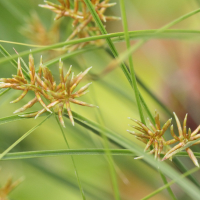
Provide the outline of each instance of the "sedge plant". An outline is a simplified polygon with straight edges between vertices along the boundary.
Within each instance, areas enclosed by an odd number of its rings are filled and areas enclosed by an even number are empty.
[[[0,81],[0,98],[6,97],[13,104],[12,109],[16,106],[15,110],[13,115],[6,116],[4,111],[0,120],[0,125],[14,123],[21,124],[20,131],[26,129],[25,134],[10,141],[6,135],[10,131],[2,131],[3,139],[1,143],[1,149],[0,160],[3,165],[8,166],[8,161],[13,162],[19,161],[23,164],[48,176],[48,180],[58,181],[68,190],[67,199],[148,199],[167,188],[168,194],[161,193],[158,199],[168,198],[175,199],[182,199],[181,195],[176,193],[172,184],[178,184],[187,198],[198,199],[200,195],[199,177],[191,175],[199,169],[198,159],[200,155],[198,146],[200,142],[199,123],[190,129],[187,123],[187,113],[183,121],[174,113],[174,117],[177,127],[173,125],[173,115],[170,108],[165,105],[151,90],[150,86],[144,84],[142,80],[150,75],[143,73],[144,77],[136,75],[137,68],[134,64],[132,54],[150,40],[161,37],[170,39],[189,38],[199,34],[199,30],[170,30],[169,28],[200,12],[200,8],[186,13],[156,30],[129,31],[128,25],[129,17],[126,5],[133,5],[122,0],[118,1],[121,14],[107,14],[115,7],[116,2],[109,0],[59,0],[55,2],[45,1],[45,3],[39,2],[39,12],[46,9],[46,13],[52,12],[53,17],[56,21],[63,20],[55,30],[48,33],[47,29],[43,27],[41,20],[37,17],[36,22],[27,27],[25,37],[32,40],[32,44],[2,41],[14,45],[21,45],[32,47],[32,51],[27,50],[11,55],[8,49],[1,45],[0,51],[3,56],[0,60],[0,66],[8,65],[16,67],[12,73],[2,73]],[[149,194],[138,192],[140,197],[136,197],[137,191],[127,197],[124,187],[128,189],[131,182],[138,183],[138,177],[132,178],[126,175],[130,171],[138,172],[144,167],[148,173],[140,174],[142,182],[141,187],[145,191],[145,179],[150,185],[156,182],[150,178],[146,178],[152,172],[156,178],[161,177],[164,183],[159,182],[159,188]],[[157,107],[161,108],[161,116],[165,115],[171,118],[163,123],[157,111],[154,118],[151,112],[152,108],[148,98],[144,95],[139,86],[141,86],[156,103]],[[94,118],[94,109],[84,108],[76,108],[75,104],[90,107],[96,107],[92,104],[87,104],[87,96],[96,100],[97,93],[100,113],[99,111]],[[119,32],[108,34],[107,29],[107,20],[111,25],[115,20],[123,25],[123,32]],[[136,130],[128,130],[128,132],[135,136],[136,140],[125,132],[126,123],[120,118],[128,118],[126,109],[130,111],[131,119],[135,124],[130,126]],[[0,198],[8,199],[9,192],[15,186],[8,180],[8,184],[0,190]],[[178,159],[179,156],[190,158],[197,167],[189,171],[188,165]],[[59,43],[59,30],[64,26],[67,30],[69,23],[71,27],[63,41]],[[2,5],[15,15],[20,14],[11,2],[2,2]],[[106,155],[109,169],[104,170],[99,167],[102,161],[100,155]],[[121,54],[114,44],[125,40],[126,50]],[[48,54],[46,63],[38,59],[36,54],[34,62],[33,53]],[[46,194],[48,199],[55,198],[57,192],[49,190]],[[29,191],[28,197],[40,199],[40,195],[34,191],[35,196]],[[83,166],[93,165],[96,161],[96,168],[87,171]],[[54,127],[53,122],[58,124],[64,138],[59,139],[58,126]],[[118,102],[116,111],[111,111],[114,123],[108,110],[115,106],[115,102]],[[101,174],[96,182],[96,177],[89,178],[90,173],[94,176],[97,171]],[[83,78],[90,81],[80,88],[79,83],[84,81]],[[123,71],[118,71],[120,78],[114,75],[119,65]],[[93,64],[93,70],[85,67],[88,62]],[[41,160],[46,158],[51,163],[51,167]],[[33,141],[28,141],[31,133],[37,140]],[[53,22],[47,17],[46,21],[54,28]],[[87,155],[90,159],[84,163],[82,157]],[[133,45],[129,40],[141,39]],[[78,75],[71,73],[71,64]],[[122,81],[123,73],[129,86]],[[60,166],[64,167],[65,173],[58,170]],[[63,140],[68,147],[60,147]],[[89,86],[94,88],[85,95]],[[25,124],[24,121],[28,119],[33,122]],[[33,134],[37,130],[41,138]],[[75,178],[77,182],[73,180],[72,172],[75,172]],[[105,181],[107,186],[111,186],[110,190],[104,187]],[[114,98],[109,96],[106,92],[114,94]],[[110,176],[111,182],[103,180]],[[90,86],[91,78],[94,82],[94,86]],[[105,105],[109,105],[107,109],[102,112]],[[21,91],[15,100],[12,98]],[[38,109],[35,111],[30,111],[33,107]],[[41,181],[45,177],[36,177]],[[137,140],[143,141],[144,147]],[[59,158],[59,163],[52,161]],[[100,88],[105,85],[106,91]],[[64,192],[61,198],[66,199]],[[17,170],[10,166],[11,171]],[[70,64],[64,64],[65,59]],[[68,189],[73,187],[73,193]],[[66,159],[70,154],[71,160]],[[146,114],[148,118],[148,123],[146,123]],[[108,176],[100,172],[107,172]],[[23,189],[23,182],[19,189]],[[80,97],[84,100],[74,99]],[[93,72],[99,67],[99,71]],[[102,74],[110,78],[106,79]],[[17,107],[21,102],[21,108]],[[31,123],[37,124],[31,127]],[[105,60],[109,58],[109,63]],[[102,102],[107,102],[103,106]],[[32,162],[28,161],[32,157]],[[42,162],[38,162],[39,157]],[[169,183],[167,177],[171,179]],[[38,30],[34,32],[29,30]]]

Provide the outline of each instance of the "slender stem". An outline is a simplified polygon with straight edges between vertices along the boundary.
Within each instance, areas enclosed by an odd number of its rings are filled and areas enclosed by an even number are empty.
[[[176,180],[173,180],[171,181],[167,184],[166,184],[163,186],[159,188],[150,194],[143,198],[142,199],[142,200],[146,200],[154,196],[165,189],[169,188],[170,186],[176,182]],[[182,179],[187,176],[199,170],[199,168],[197,167],[194,168],[188,171],[180,176],[180,179]]]
[[[13,153],[9,153],[5,155],[2,159],[3,160],[12,160],[38,158],[45,157],[64,156],[70,155],[81,156],[90,156],[105,155],[107,149],[60,149],[56,150],[52,150],[34,151],[19,152]],[[108,149],[110,150],[110,154],[114,156],[134,156],[136,157],[134,153],[129,150],[125,149]]]
[[[142,39],[164,38],[173,38],[180,39],[184,38],[184,34],[187,40],[189,38],[194,38],[194,36],[200,37],[199,36],[200,31],[196,30],[179,30],[173,29],[175,30],[165,30],[161,32],[163,33],[159,33],[155,34],[156,30],[149,30],[131,31],[129,32],[131,39]],[[72,45],[90,41],[98,40],[101,39],[114,38],[113,41],[123,41],[124,39],[124,34],[123,32],[119,32],[117,33],[105,34],[101,35],[78,39],[65,42],[57,43],[52,45],[46,46],[39,48],[32,49],[32,54],[38,53],[47,50],[54,49],[68,45]],[[16,58],[25,56],[31,53],[28,49],[27,51],[20,52],[19,55],[15,54],[11,55],[11,57],[1,58],[0,60],[0,64],[4,63],[8,61]],[[14,43],[19,45],[23,45],[30,46],[22,43],[18,43],[7,41],[0,40],[0,42],[10,43]],[[188,34],[193,34],[192,37],[188,37],[187,33]],[[174,34],[174,35],[171,34],[175,33]]]
[[[84,1],[86,4],[88,8],[93,16],[93,17],[99,28],[102,34],[108,34],[100,19],[98,15],[94,9],[92,3],[88,0],[84,0]],[[123,62],[120,62],[121,68],[125,75],[131,86],[133,87],[132,80],[131,76],[130,75],[129,71]],[[111,39],[110,38],[106,38],[107,43],[113,54],[116,59],[117,57],[118,59],[119,55]],[[154,118],[153,117],[151,114],[151,113],[146,105],[145,101],[142,98],[141,94],[140,93],[141,102],[143,103],[144,107],[149,115],[150,118]]]
[[[179,176],[180,178],[180,174],[174,170],[174,169],[164,162],[156,162],[151,155],[146,155],[148,154],[144,153],[142,148],[138,145],[125,138],[119,134],[116,134],[109,130],[109,129],[102,127],[99,125],[83,117],[78,114],[73,112],[74,119],[76,123],[78,123],[86,128],[90,130],[94,133],[99,135],[101,130],[104,130],[105,133],[108,138],[115,143],[119,143],[121,147],[128,149],[135,153],[139,156],[143,156],[144,160],[155,168],[159,167],[162,172],[170,178],[173,179],[178,179]],[[197,198],[200,194],[199,190],[192,182],[185,180],[184,182],[180,180],[177,180],[177,183],[183,188],[186,193],[192,197],[193,197]],[[66,115],[65,116],[69,117],[65,110]]]
[[[123,60],[127,58],[129,56],[140,47],[148,41],[148,39],[145,39],[141,40],[129,49],[123,54],[119,57],[117,52],[110,38],[107,38],[106,40],[115,58],[116,57],[119,61],[120,64],[121,62],[121,67],[125,75],[129,82],[130,83],[131,83],[131,79],[128,71],[126,67],[123,62]],[[164,31],[170,27],[195,14],[199,12],[200,12],[200,8],[196,10],[191,12],[178,18],[157,30],[156,30],[154,34],[162,33]],[[86,4],[94,18],[95,21],[102,33],[103,34],[107,34],[107,32],[101,21],[98,16],[89,0],[84,0]],[[152,117],[151,113],[148,108],[142,96],[140,96],[143,103],[144,107],[148,114],[151,119],[152,119]]]
[[[7,58],[10,58],[11,64],[17,69],[18,68],[18,64],[17,63],[14,59],[15,58],[11,58],[13,57],[5,50],[6,49],[2,47],[4,46],[0,45],[0,51],[2,54],[3,55]],[[22,70],[24,74],[26,77],[27,79],[28,77],[28,81],[30,79],[29,75],[22,67]],[[16,53],[16,58],[18,58],[18,56]],[[29,52],[30,54],[30,51]]]
[[[176,24],[200,12],[200,9],[196,9],[198,10],[195,10],[180,17],[167,24],[159,29],[156,30],[155,33],[152,34],[152,36],[155,34],[159,34],[163,32],[167,29]],[[150,39],[152,38],[150,37],[148,38],[147,38],[140,40],[128,50],[124,52],[124,53],[119,56],[116,63],[120,63],[127,58],[137,50],[143,45]]]
[[[142,107],[140,102],[141,100],[138,88],[137,87],[137,82],[133,64],[132,56],[130,53],[129,58],[129,63],[132,82],[136,98],[136,103],[137,101],[138,108],[140,115],[141,122],[144,124],[146,124],[145,122],[144,115],[142,111]],[[127,51],[129,51],[131,46],[130,45],[130,40],[128,32],[128,27],[126,13],[125,7],[124,0],[120,0],[120,5],[122,17],[124,29],[125,34],[125,38],[127,47]],[[174,200],[176,200],[176,198],[172,191],[170,187],[167,188],[168,192],[172,198]],[[167,180],[163,173],[159,170],[159,172],[164,183],[166,184],[167,182]]]
[[[77,168],[75,162],[74,158],[71,154],[71,159],[74,167],[75,175],[76,175],[79,187],[83,200],[87,200],[86,199],[84,192],[79,176]],[[68,149],[70,150],[70,147],[64,132],[63,128],[60,123],[58,118],[59,117],[55,115],[56,120],[62,133],[64,139]]]
[[[177,200],[177,199],[174,194],[170,187],[170,186],[166,188],[168,191],[168,192],[173,200]],[[159,172],[163,181],[166,186],[168,183],[166,178],[160,170],[159,171]]]
[[[15,142],[10,146],[2,153],[0,155],[0,160],[9,152],[18,144],[28,136],[41,125],[52,115],[50,114],[49,113],[48,117],[45,118],[42,122],[35,126],[27,132]]]
[[[148,39],[146,38],[152,39],[154,38],[158,39],[163,38],[170,39],[168,38],[175,39],[190,39],[195,37],[199,38],[199,35],[200,31],[198,30],[192,30],[176,29],[172,29],[166,30],[161,33],[155,34],[156,30],[152,29],[150,30],[145,30],[129,31],[130,39]],[[38,49],[42,48],[43,50],[44,46],[46,48],[53,49],[61,47],[68,45],[72,45],[81,43],[86,42],[98,40],[100,39],[111,38],[113,42],[117,42],[124,41],[124,32],[118,32],[114,33],[110,33],[105,35],[95,35],[90,37],[78,39],[62,42],[47,46],[43,45],[38,45],[23,43],[16,42],[3,40],[0,40],[0,43],[5,43],[31,47],[38,47]],[[29,53],[31,52],[29,51],[25,51]],[[33,51],[32,53],[37,53]],[[20,56],[22,56],[21,53]]]
[[[82,126],[86,128],[96,134],[99,134],[100,131],[103,130],[108,138],[112,140],[115,143],[117,143],[124,148],[128,149],[132,152],[136,153],[136,155],[143,156],[145,161],[155,168],[159,167],[161,171],[172,179],[176,179],[177,182],[184,190],[190,197],[198,199],[200,194],[198,189],[194,184],[189,181],[185,179],[184,181],[177,179],[180,177],[180,173],[176,172],[174,169],[164,162],[161,162],[157,163],[151,156],[144,153],[142,148],[138,145],[125,138],[119,134],[116,134],[109,130],[109,129],[102,127],[99,125],[81,116],[74,112],[72,112],[73,115],[76,123],[78,123]],[[65,116],[69,118],[69,117],[66,110],[65,111]]]
[[[173,159],[174,164],[178,167],[179,170],[183,173],[187,172],[188,170],[181,162],[177,157],[182,156],[183,156],[183,154],[181,153],[185,153],[184,154],[184,156],[188,157],[188,153],[187,152],[180,152],[178,153],[177,153]],[[188,175],[188,178],[196,185],[200,188],[200,184],[198,182],[192,175]],[[196,157],[200,157],[200,154],[198,152],[194,152],[194,154]]]
[[[132,56],[130,53],[129,58],[130,73],[131,75],[132,87],[133,87],[137,104],[140,116],[141,121],[143,124],[147,124],[145,122],[144,115],[142,109],[140,98],[139,90],[138,90],[136,77],[134,69]],[[127,22],[126,13],[125,9],[124,0],[120,0],[120,5],[122,18],[124,30],[125,35],[125,39],[127,48],[127,52],[130,48],[130,40],[128,32],[128,26]]]
[[[38,158],[45,157],[64,156],[70,155],[83,156],[88,156],[105,155],[106,152],[104,151],[107,149],[98,149],[94,148],[96,149],[64,149],[52,150],[32,151],[21,152],[9,153],[5,155],[2,159],[3,160],[12,160]],[[110,150],[110,154],[114,156],[129,156],[138,157],[137,155],[130,150],[128,149],[108,149]],[[187,157],[189,157],[188,156],[187,152],[178,152],[174,157],[173,161],[176,162],[175,159],[175,158],[180,156]],[[198,158],[200,158],[200,153],[196,152],[194,152],[194,155]],[[188,170],[185,168],[179,168],[182,172]]]
[[[121,199],[120,196],[118,184],[116,172],[114,164],[114,161],[112,157],[112,154],[109,148],[109,142],[107,137],[105,133],[103,132],[106,130],[102,129],[100,132],[101,136],[103,139],[103,144],[105,151],[106,156],[108,163],[110,173],[111,177],[112,184],[114,193],[114,196],[116,200],[120,200]],[[105,124],[101,113],[99,109],[97,110],[96,111],[97,119],[102,128],[105,127]],[[98,106],[97,100],[95,95],[93,95],[93,100],[95,105],[96,103]],[[95,94],[94,90],[93,93],[94,94]]]

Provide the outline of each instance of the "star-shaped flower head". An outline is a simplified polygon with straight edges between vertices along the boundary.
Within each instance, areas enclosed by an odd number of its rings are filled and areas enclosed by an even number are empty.
[[[150,127],[151,128],[149,128],[141,122],[135,119],[133,119],[129,118],[134,121],[138,126],[130,126],[133,127],[136,131],[137,132],[126,130],[130,133],[136,136],[137,139],[145,143],[146,145],[144,151],[147,151],[152,145],[152,150],[148,153],[156,155],[155,156],[155,158],[159,158],[165,144],[165,140],[164,140],[163,136],[166,130],[167,130],[171,123],[172,119],[170,119],[164,124],[162,128],[161,127],[159,117],[159,115],[156,111],[155,114],[155,125],[149,120],[148,119]]]
[[[185,116],[183,123],[183,128],[176,114],[174,113],[172,114],[174,114],[178,129],[179,136],[176,136],[173,129],[173,124],[171,127],[171,134],[174,139],[168,141],[168,144],[172,144],[178,142],[180,142],[172,148],[167,152],[162,160],[165,160],[171,157],[177,153],[177,149],[178,150],[183,147],[187,144],[192,141],[194,141],[200,138],[200,132],[199,134],[200,129],[200,125],[192,132],[190,128],[187,129],[186,122],[187,124],[187,113]],[[191,159],[195,165],[199,167],[198,161],[194,154],[190,148],[187,148],[185,149]],[[200,141],[196,141],[192,146],[200,143]]]
[[[90,13],[85,4],[84,0],[74,0],[74,4],[70,3],[70,0],[65,0],[67,1],[62,0],[58,0],[60,3],[60,5],[58,5],[48,1],[43,1],[47,4],[38,6],[51,10],[57,14],[55,18],[55,20],[56,20],[64,16],[67,17],[74,19],[73,24],[71,25],[75,26],[79,23],[83,23],[83,24],[88,23],[90,22],[86,22],[86,20],[93,21],[95,20],[92,18]],[[98,14],[100,19],[105,22],[108,20],[117,20],[120,18],[112,16],[107,16],[104,14],[107,8],[116,5],[116,3],[109,3],[110,0],[91,0],[91,2],[94,6],[97,13]]]
[[[55,20],[56,20],[64,16],[65,17],[69,17],[73,19],[73,21],[72,25],[74,30],[67,40],[70,40],[76,37],[78,38],[89,37],[95,35],[100,35],[101,32],[94,22],[94,19],[92,15],[86,5],[84,1],[85,0],[74,0],[74,3],[71,3],[70,0],[57,0],[61,3],[58,5],[48,1],[45,1],[46,5],[39,5],[39,6],[50,10],[56,13],[57,14],[55,18]],[[104,14],[107,8],[114,6],[117,3],[109,3],[110,0],[91,0],[91,2],[101,21],[105,22],[111,20],[118,20],[121,18],[113,16],[108,16]],[[73,50],[77,48],[81,48],[86,45],[89,44],[97,44],[95,45],[103,44],[102,40],[96,40],[94,41],[84,42],[80,44],[78,44],[74,46],[69,50]]]
[[[71,122],[74,126],[74,121],[70,107],[70,103],[80,104],[79,105],[91,107],[96,107],[93,105],[74,99],[82,96],[87,93],[86,89],[87,90],[91,83],[89,83],[79,89],[78,91],[74,92],[77,86],[92,67],[91,67],[80,73],[75,77],[73,72],[70,78],[72,67],[71,65],[65,76],[63,72],[63,63],[61,60],[59,61],[60,83],[57,85],[51,72],[42,62],[42,57],[41,59],[39,69],[37,73],[36,73],[34,64],[34,60],[31,54],[29,56],[29,73],[30,79],[24,76],[21,66],[19,57],[18,62],[18,66],[17,75],[13,75],[13,78],[0,78],[0,88],[12,88],[17,90],[21,90],[24,92],[16,99],[10,103],[15,103],[21,100],[27,94],[29,90],[33,91],[35,94],[35,98],[30,101],[22,107],[14,112],[15,113],[23,112],[28,108],[32,107],[37,101],[42,105],[43,109],[37,112],[31,114],[23,115],[19,116],[26,117],[34,117],[36,118],[43,113],[47,111],[52,112],[50,109],[56,107],[54,106],[59,106],[58,113],[59,119],[64,128],[65,127],[64,122],[62,115],[63,110],[65,105]],[[48,105],[45,104],[41,97],[43,96],[49,103]]]

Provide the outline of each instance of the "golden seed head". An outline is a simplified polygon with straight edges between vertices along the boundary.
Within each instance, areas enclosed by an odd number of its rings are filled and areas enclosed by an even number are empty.
[[[175,118],[178,129],[179,136],[178,136],[174,133],[173,126],[170,127],[171,134],[174,139],[170,141],[168,141],[165,143],[172,144],[178,141],[178,144],[176,145],[167,152],[162,160],[165,160],[173,156],[178,152],[182,150],[181,149],[189,143],[189,142],[194,141],[200,138],[200,133],[199,135],[200,127],[199,125],[192,133],[190,127],[187,132],[187,118],[188,114],[186,114],[184,119],[183,121],[183,125],[182,127],[180,121],[175,113],[175,112],[173,113]],[[196,166],[199,166],[198,162],[191,149],[189,148],[187,148],[185,149],[191,159]],[[197,142],[192,145],[194,145],[198,143],[198,140]]]
[[[69,117],[74,126],[74,122],[69,102],[84,106],[93,107],[95,106],[75,99],[76,98],[83,96],[91,83],[89,83],[79,89],[78,91],[74,92],[74,90],[91,68],[86,69],[83,73],[81,73],[74,77],[72,72],[72,76],[70,79],[71,66],[64,77],[63,70],[63,64],[60,59],[59,63],[60,83],[58,85],[54,80],[54,78],[51,72],[47,67],[43,65],[41,60],[39,69],[37,74],[35,71],[34,60],[32,55],[30,53],[29,58],[29,67],[31,80],[26,80],[23,76],[19,76],[22,72],[20,63],[19,59],[18,66],[18,76],[13,76],[13,78],[6,78],[8,79],[2,78],[1,81],[0,88],[10,88],[18,90],[22,90],[24,92],[16,99],[10,103],[15,103],[19,101],[27,94],[29,90],[33,91],[35,94],[35,98],[29,102],[21,108],[15,111],[14,113],[22,112],[31,107],[37,102],[38,102],[42,105],[43,109],[35,113],[28,115],[22,117],[34,117],[36,118],[43,113],[47,111],[52,112],[50,109],[55,107],[55,105],[59,107],[58,111],[59,119],[62,125],[65,126],[62,114],[65,105],[66,106]],[[46,105],[41,98],[42,96],[50,102],[49,105]]]
[[[144,137],[146,140],[146,144],[145,151],[146,151],[152,146],[154,151],[153,152],[155,156],[155,158],[158,158],[163,149],[163,147],[165,143],[164,138],[162,137],[170,125],[172,120],[173,119],[170,119],[164,124],[162,128],[161,129],[159,115],[156,110],[155,115],[155,125],[148,119],[150,127],[151,128],[149,128],[141,122],[137,120],[133,119],[132,120],[139,126],[131,126],[137,131],[139,131],[139,134],[138,132],[128,131],[130,133],[137,136],[137,138],[143,139]]]
[[[100,35],[101,33],[99,29],[94,22],[94,19],[86,5],[84,1],[83,0],[79,1],[78,0],[74,0],[74,3],[72,3],[68,0],[64,1],[62,0],[58,0],[60,4],[58,5],[48,1],[45,1],[46,5],[39,5],[40,7],[45,8],[52,11],[57,14],[55,18],[56,21],[62,17],[69,17],[73,19],[72,26],[74,31],[73,32],[68,38],[67,40],[70,40],[76,37],[78,38],[82,38],[89,37],[95,34],[96,35]],[[117,20],[121,19],[119,17],[111,16],[107,16],[104,14],[107,9],[108,8],[113,6],[117,4],[115,3],[109,3],[110,0],[92,0],[91,2],[94,6],[94,8],[98,15],[101,21],[105,22],[108,21],[113,20]],[[72,51],[78,48],[78,49],[82,48],[86,45],[90,44],[94,44],[98,46],[104,44],[104,40],[96,40],[94,41],[90,41],[75,45],[69,48],[69,51]]]

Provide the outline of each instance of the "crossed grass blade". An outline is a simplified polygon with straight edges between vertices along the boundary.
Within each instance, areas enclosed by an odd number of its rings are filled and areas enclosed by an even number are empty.
[[[149,155],[145,154],[141,148],[136,144],[134,144],[129,140],[118,134],[114,133],[106,128],[99,125],[89,120],[78,114],[73,112],[74,117],[76,122],[80,124],[82,126],[90,130],[94,133],[96,134],[100,134],[100,131],[104,130],[106,136],[116,144],[131,151],[132,152],[138,154],[136,155],[144,156],[144,160],[149,163],[152,167],[157,168],[159,165],[160,170],[166,175],[172,179],[177,179],[177,182],[185,191],[192,199],[197,199],[200,194],[200,193],[197,187],[192,183],[185,179],[184,181],[180,180],[179,179],[180,174],[167,164],[162,162],[163,163],[156,163],[154,159]],[[67,113],[65,111],[65,115],[68,117]]]
[[[177,172],[171,167],[166,163],[162,162],[155,162],[151,155],[146,155],[148,154],[144,153],[140,146],[134,143],[134,144],[130,141],[119,134],[114,133],[106,128],[102,127],[99,125],[83,117],[76,113],[73,114],[76,122],[90,130],[96,134],[100,134],[100,131],[103,129],[107,137],[115,143],[124,148],[128,149],[134,153],[135,153],[140,156],[144,156],[144,160],[148,163],[155,168],[159,167],[159,168],[162,172],[164,174],[170,178],[173,179],[178,179],[180,175],[178,172]],[[185,181],[179,180],[176,181],[192,199],[198,198],[198,195],[200,195],[199,189],[192,183],[189,181],[185,179]]]
[[[9,152],[18,144],[28,136],[35,130],[45,122],[51,115],[50,113],[42,122],[35,126],[27,132],[15,142],[10,146],[3,152],[0,154],[0,160]]]
[[[86,199],[82,185],[79,175],[75,161],[73,155],[71,155],[71,159],[73,164],[75,173],[78,183],[78,184],[82,197],[83,200],[87,200]],[[63,128],[60,123],[60,121],[58,117],[58,116],[55,115],[56,120],[61,131],[66,144],[68,149],[70,150],[70,147],[64,132]]]

